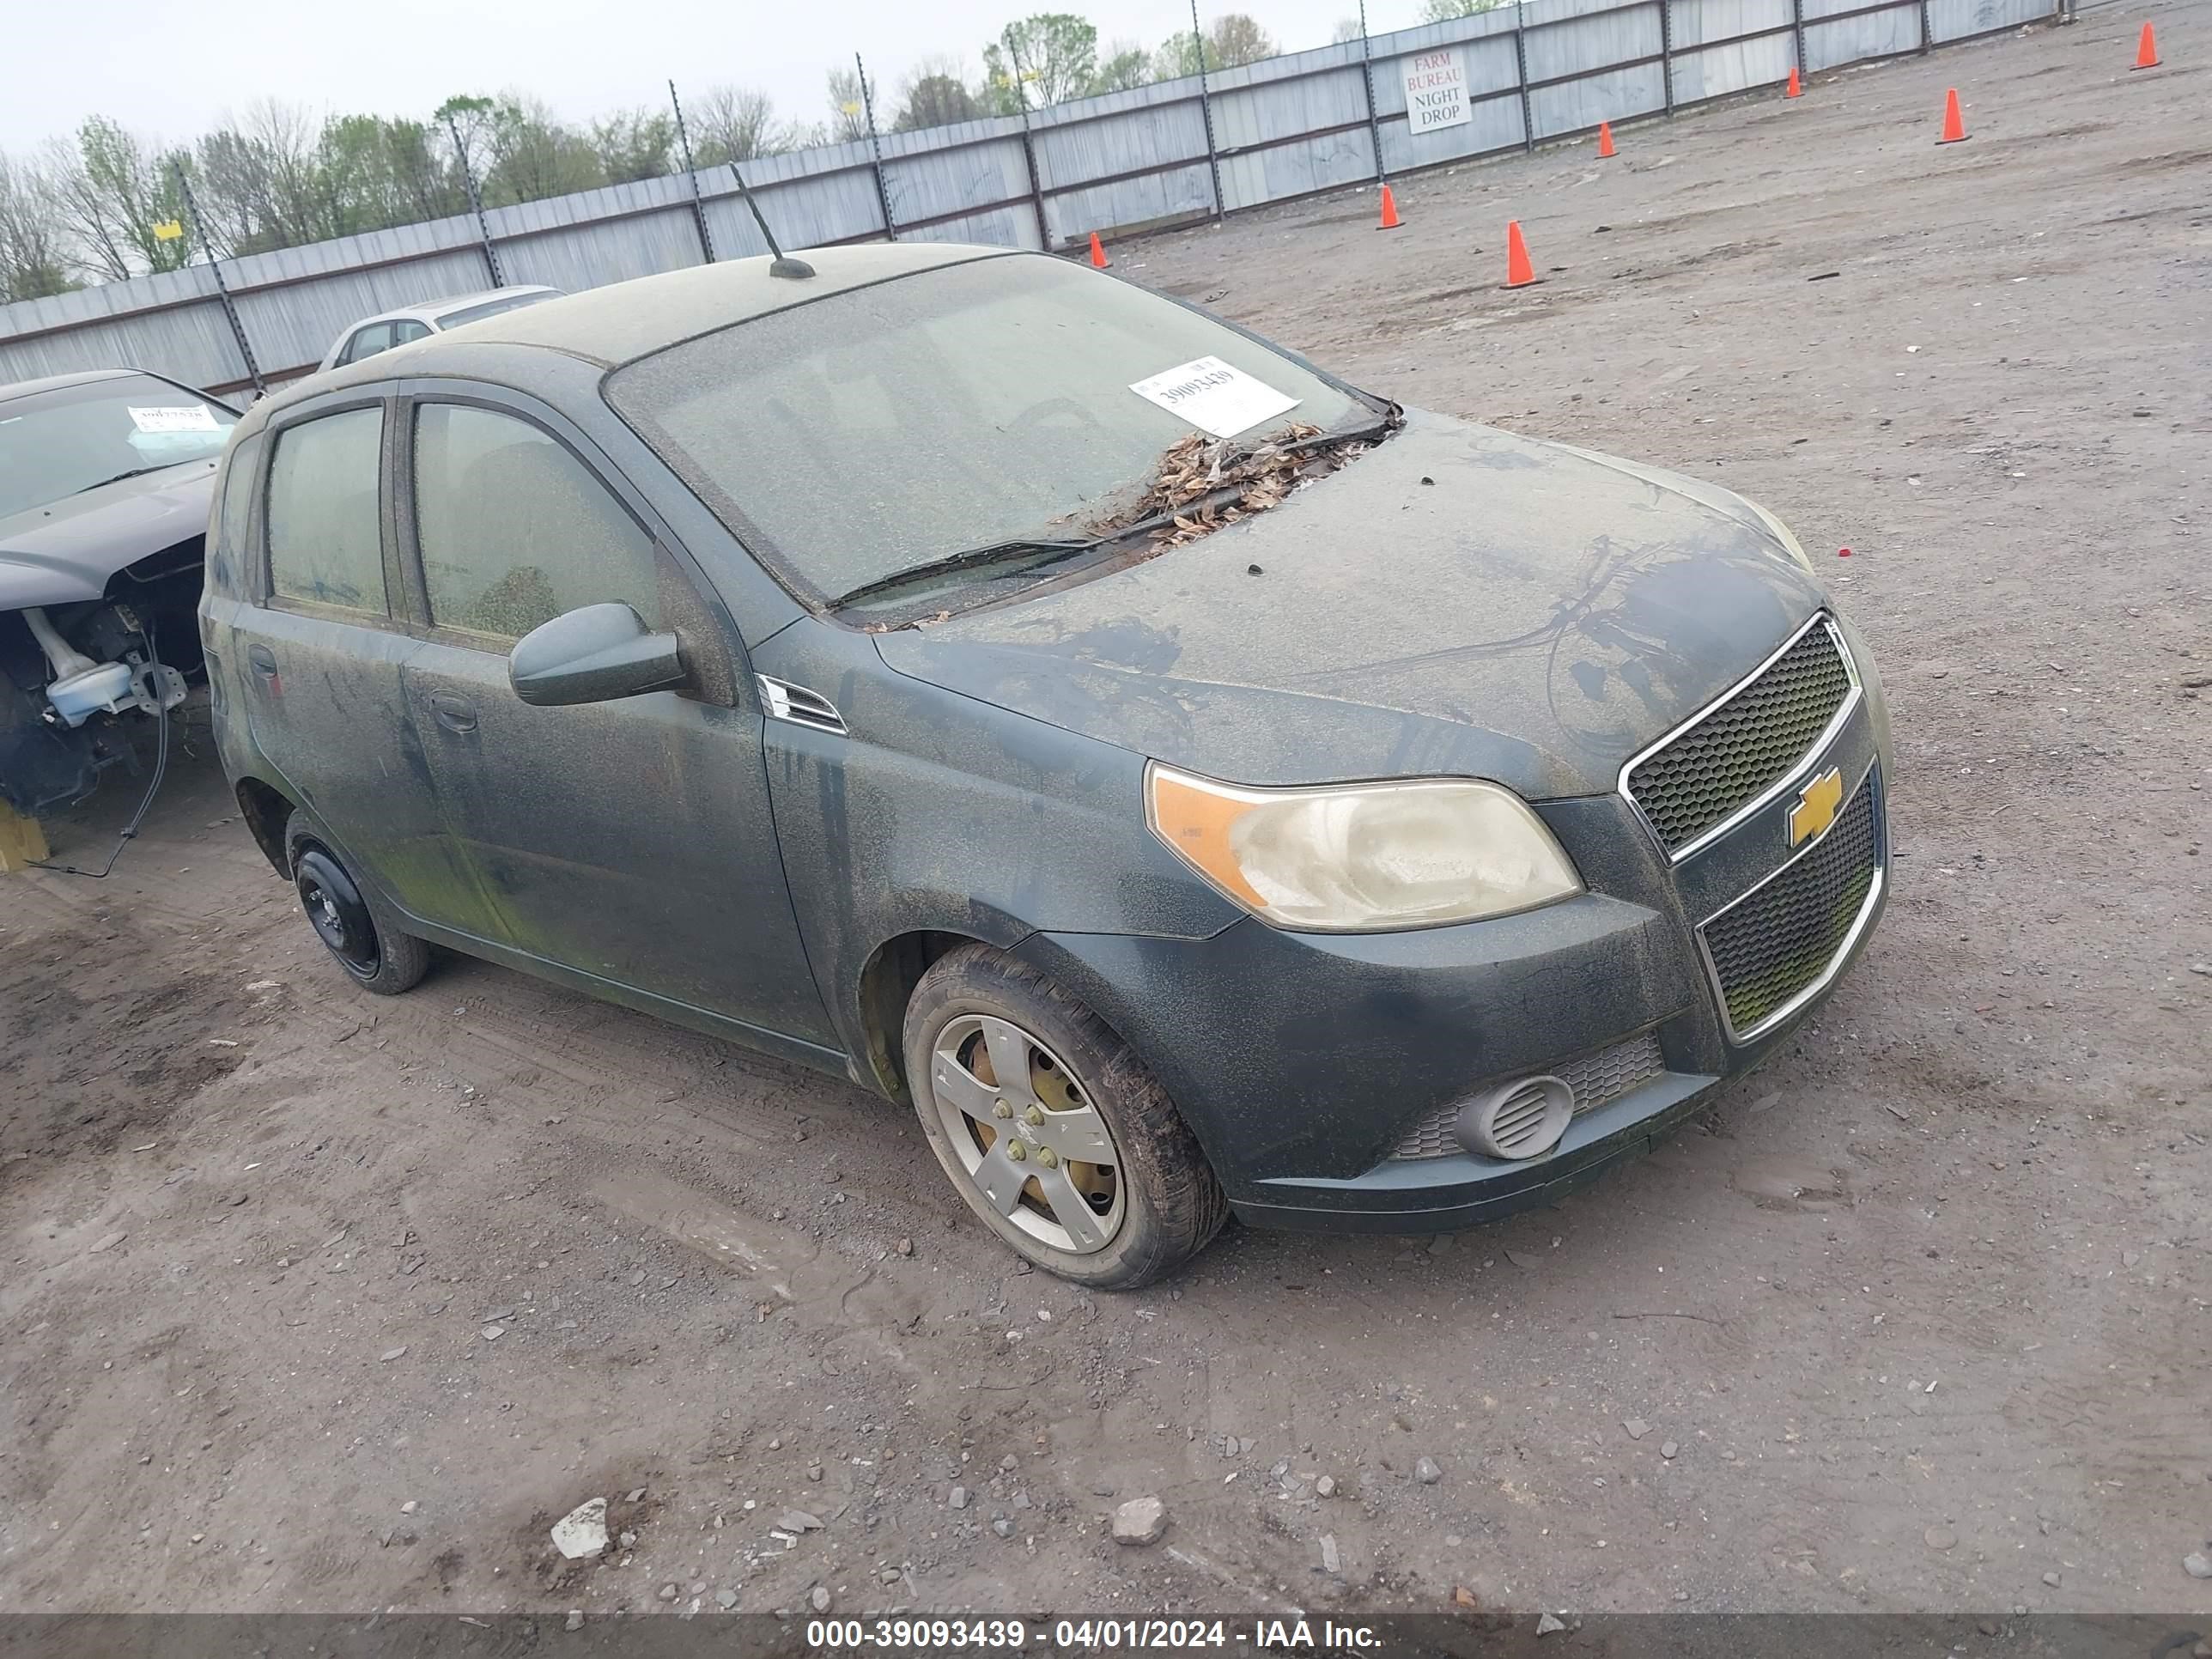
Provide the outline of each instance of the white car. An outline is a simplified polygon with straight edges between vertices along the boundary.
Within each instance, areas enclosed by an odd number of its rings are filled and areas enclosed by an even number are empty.
[[[520,285],[467,294],[396,308],[356,323],[341,334],[320,362],[318,372],[360,361],[386,349],[469,323],[562,295],[561,289],[542,285]]]

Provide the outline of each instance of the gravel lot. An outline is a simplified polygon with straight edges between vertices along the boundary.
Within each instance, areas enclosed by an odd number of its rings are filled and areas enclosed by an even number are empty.
[[[1828,78],[1807,91],[1620,130],[1614,161],[1584,144],[1403,182],[1404,229],[1378,235],[1363,191],[1111,250],[1124,275],[1198,297],[1403,400],[1720,477],[1794,522],[1877,647],[1898,726],[1898,895],[1870,954],[1789,1054],[1650,1159],[1566,1204],[1444,1242],[1227,1234],[1177,1286],[1097,1298],[1028,1273],[961,1214],[905,1115],[857,1091],[493,968],[449,961],[411,998],[365,999],[343,983],[234,817],[202,740],[112,880],[0,882],[0,1609],[267,1609],[804,1607],[818,1585],[841,1610],[1446,1607],[1462,1586],[1490,1607],[2212,1611],[2212,1588],[2181,1565],[2212,1538],[2212,884],[2207,881],[2212,420],[2212,11],[2171,3]],[[600,1563],[561,1562],[546,1528],[595,1494],[629,1541]],[[97,855],[137,792],[126,778],[53,835],[62,856]],[[1139,1493],[1164,1499],[1164,1540],[1117,1549],[1105,1516]],[[1502,293],[1504,223],[1518,216],[1546,283]],[[1932,146],[1946,84],[1966,99],[1969,143]],[[2127,73],[2142,17],[2158,21],[2166,68]]]

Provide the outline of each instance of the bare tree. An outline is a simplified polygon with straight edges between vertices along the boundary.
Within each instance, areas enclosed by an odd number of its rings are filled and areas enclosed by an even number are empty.
[[[686,120],[696,136],[695,159],[702,168],[779,154],[795,147],[798,135],[791,125],[777,121],[772,100],[762,91],[724,84],[710,88],[694,103],[687,102]]]
[[[829,143],[848,142],[866,137],[869,129],[860,76],[856,70],[833,70],[827,73],[828,103],[830,111]]]
[[[1227,13],[1216,19],[1206,31],[1208,67],[1234,67],[1266,59],[1279,54],[1280,47],[1249,13]]]
[[[143,272],[178,269],[189,259],[189,238],[156,234],[180,219],[183,206],[169,168],[178,159],[106,118],[94,116],[81,125],[74,145],[57,140],[48,152],[55,194],[78,264],[98,279],[120,281]]]
[[[1419,13],[1420,21],[1433,23],[1473,15],[1497,9],[1505,0],[1423,0]]]
[[[66,271],[60,210],[47,170],[37,161],[14,160],[0,154],[0,303],[42,297],[66,291],[76,285]]]
[[[1341,20],[1335,25],[1333,39],[1334,42],[1340,44],[1359,40],[1365,32],[1359,19],[1356,16]]]
[[[223,125],[201,139],[196,151],[196,184],[204,229],[216,249],[230,256],[313,242],[337,234],[334,204],[322,163],[320,133],[316,118],[301,107],[266,99],[250,108],[242,120],[226,117]]]

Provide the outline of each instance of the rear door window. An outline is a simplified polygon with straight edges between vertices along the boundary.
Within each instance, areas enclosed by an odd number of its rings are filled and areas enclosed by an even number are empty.
[[[380,527],[379,484],[383,412],[380,407],[345,410],[286,427],[276,434],[270,470],[264,521],[271,598],[388,616]]]
[[[571,609],[608,601],[630,604],[650,629],[662,627],[652,539],[592,473],[568,449],[541,428],[516,416],[467,405],[428,403],[418,406],[413,447],[416,533],[432,622],[437,626],[512,641]]]
[[[343,363],[356,362],[392,347],[394,343],[393,325],[387,322],[365,327],[356,333],[339,360]]]

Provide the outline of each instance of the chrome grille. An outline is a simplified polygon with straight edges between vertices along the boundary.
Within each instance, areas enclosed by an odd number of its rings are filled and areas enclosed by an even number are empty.
[[[1854,687],[1850,669],[1837,635],[1823,617],[1808,629],[1753,679],[1653,752],[1632,763],[1626,779],[1626,789],[1670,854],[1678,852],[1724,822],[1791,774],[1838,714]]]
[[[1576,1115],[1616,1100],[1666,1069],[1656,1032],[1648,1032],[1549,1068],[1552,1073],[1567,1083],[1574,1092]],[[1455,1102],[1423,1119],[1408,1131],[1391,1156],[1397,1159],[1421,1159],[1458,1154],[1466,1151],[1452,1133],[1462,1102]]]
[[[1878,775],[1870,774],[1823,837],[1753,890],[1698,927],[1698,938],[1722,998],[1731,1036],[1746,1041],[1786,1009],[1793,998],[1823,978],[1839,952],[1848,945],[1875,888],[1881,864]]]

